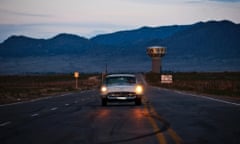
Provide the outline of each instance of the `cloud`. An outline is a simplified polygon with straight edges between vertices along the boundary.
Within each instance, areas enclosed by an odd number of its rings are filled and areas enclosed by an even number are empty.
[[[209,0],[207,1],[211,1],[224,2],[240,2],[240,0]]]
[[[89,38],[90,38],[97,35],[98,34],[109,33],[121,30],[131,29],[136,28],[130,25],[123,25],[119,24],[103,23],[99,22],[91,23],[85,22],[87,23],[47,23],[17,24],[0,24],[0,32],[1,30],[0,37],[0,43],[7,39],[9,36],[14,35],[24,35],[29,37],[40,38],[44,38],[44,39],[52,37],[60,33],[70,33],[75,34]]]
[[[239,4],[240,0],[162,0],[106,0],[102,1],[96,0],[71,0],[71,2],[64,0],[43,0],[39,1],[27,0],[22,1],[18,0],[0,0],[0,24],[7,24],[5,25],[0,25],[0,42],[5,39],[10,35],[16,34],[21,35],[27,35],[33,37],[39,37],[43,38],[50,37],[62,32],[78,34],[82,36],[90,37],[100,33],[107,33],[121,30],[137,28],[143,26],[157,26],[177,24],[191,24],[199,21],[228,19],[236,23],[240,23],[240,17],[238,16],[240,8]]]
[[[214,1],[215,2],[222,2],[229,3],[240,2],[240,0],[187,0],[184,2],[191,3],[200,3],[213,1],[212,2]]]
[[[181,0],[183,1],[175,0],[166,0],[168,1],[164,0],[125,0],[130,2],[131,1],[138,3],[140,2],[143,3],[149,3],[147,4],[151,3],[155,4],[170,3],[179,3],[183,2],[181,3],[188,2],[193,3],[197,2],[195,3],[202,2],[210,1],[225,2],[240,2],[240,0]]]
[[[0,13],[4,13],[10,15],[24,16],[33,17],[54,17],[51,15],[41,14],[27,13],[23,12],[11,11],[13,10],[0,9]]]

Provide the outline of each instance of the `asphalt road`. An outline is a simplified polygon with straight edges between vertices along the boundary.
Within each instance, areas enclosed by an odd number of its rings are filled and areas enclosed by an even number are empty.
[[[29,144],[113,144],[117,143],[130,144],[222,144],[240,144],[240,104],[230,103],[213,99],[208,99],[203,96],[199,96],[147,86],[142,106],[135,106],[134,103],[112,103],[105,107],[101,107],[100,97],[97,90],[92,90],[75,93],[29,102],[4,106],[0,106],[0,144],[14,144],[18,143]]]

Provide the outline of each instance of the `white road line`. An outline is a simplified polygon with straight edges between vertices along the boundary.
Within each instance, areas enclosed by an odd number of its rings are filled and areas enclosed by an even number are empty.
[[[75,93],[65,93],[67,94],[62,94],[58,96],[52,96],[40,98],[35,99],[28,101],[19,102],[7,104],[0,105],[0,107],[10,106],[15,105],[28,103],[35,102],[43,100],[46,100],[59,97],[62,97],[74,94]]]
[[[69,106],[68,102],[66,105],[65,103],[65,106]]]
[[[40,114],[36,113],[31,115],[33,117],[39,116],[38,115]]]
[[[69,93],[63,94],[56,96],[52,96],[40,98],[35,99],[27,101],[13,103],[0,105],[0,107],[10,106],[15,105],[28,103],[35,102],[43,100],[46,100],[54,98],[62,97],[74,94],[77,92],[71,92]],[[84,90],[76,93],[85,93],[94,91],[97,89],[93,89],[91,90]]]
[[[240,104],[236,103],[223,100],[214,98],[201,95],[189,94],[177,91],[176,92],[180,94],[184,94],[187,95],[201,98],[210,100],[223,103],[228,104],[235,105],[236,106],[240,106]]]
[[[175,90],[171,90],[164,88],[154,87],[161,90],[163,90],[170,91],[181,94],[186,95],[197,97],[210,100],[223,103],[228,104],[235,105],[236,106],[240,106],[240,104],[238,103],[231,102],[223,100],[210,97],[201,95],[197,95],[183,92]],[[140,76],[141,80],[143,81],[144,85],[147,85],[147,83],[141,74]]]
[[[155,87],[161,90],[173,91],[173,92],[186,95],[197,97],[210,100],[223,103],[228,104],[235,105],[236,106],[240,106],[240,104],[238,103],[231,102],[223,100],[210,97],[201,95],[197,95],[188,93],[180,92],[182,91],[172,90],[168,90],[170,89]],[[144,85],[147,85],[147,83],[143,77],[144,76],[140,75],[141,80],[143,81]]]
[[[7,121],[7,122],[2,123],[1,122],[0,127],[3,127],[7,125],[11,124],[11,121]]]
[[[179,94],[191,96],[201,98],[210,100],[223,103],[228,104],[235,105],[236,106],[240,106],[240,104],[238,103],[231,102],[219,99],[206,96],[202,95],[198,95],[189,93],[183,92],[176,90],[171,90],[164,88],[154,87],[160,90],[171,91]]]
[[[50,109],[53,111],[54,111],[58,109],[58,107],[55,107]]]

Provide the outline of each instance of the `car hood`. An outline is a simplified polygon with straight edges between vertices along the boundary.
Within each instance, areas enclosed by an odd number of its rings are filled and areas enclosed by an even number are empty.
[[[107,88],[108,93],[113,92],[135,92],[136,85],[108,85]]]

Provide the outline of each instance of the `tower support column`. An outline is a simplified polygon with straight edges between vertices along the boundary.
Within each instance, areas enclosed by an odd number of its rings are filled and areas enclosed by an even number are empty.
[[[156,73],[160,73],[161,71],[161,57],[152,57],[152,72]]]

